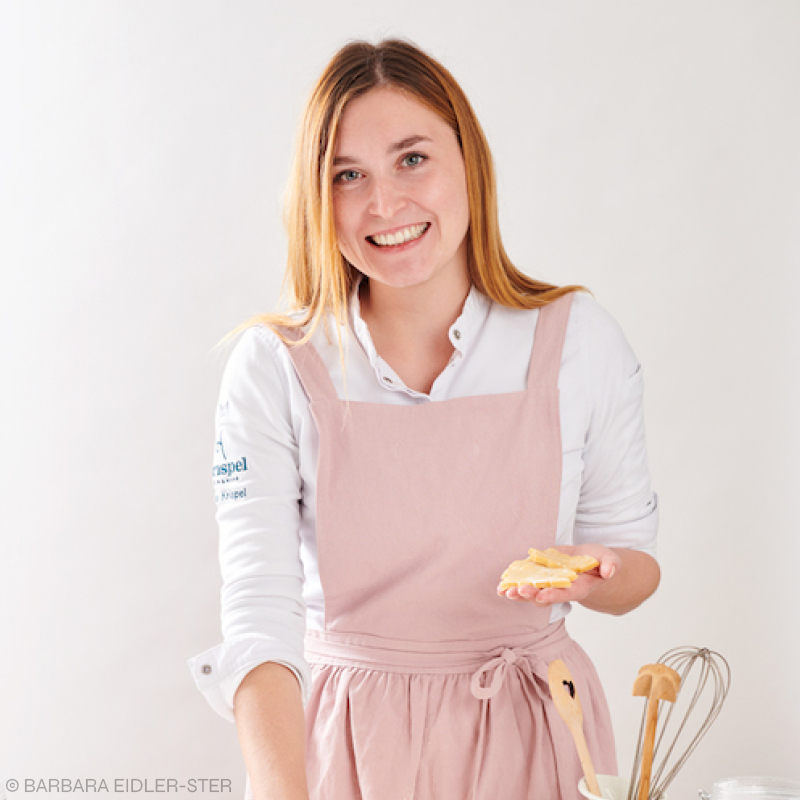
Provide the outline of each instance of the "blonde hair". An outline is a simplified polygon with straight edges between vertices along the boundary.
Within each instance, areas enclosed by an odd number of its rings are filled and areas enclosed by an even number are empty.
[[[334,222],[332,192],[334,145],[343,113],[349,102],[373,89],[386,87],[403,91],[438,115],[454,130],[463,152],[470,212],[467,247],[469,276],[474,287],[491,299],[507,307],[526,309],[541,307],[567,293],[584,288],[576,286],[559,287],[532,279],[515,267],[504,250],[499,229],[495,175],[490,149],[471,105],[452,75],[438,62],[407,41],[389,38],[376,45],[357,40],[342,47],[327,65],[308,99],[297,142],[285,211],[289,242],[285,283],[294,315],[267,314],[250,321],[291,328],[309,327],[304,340],[329,313],[342,326],[346,321],[350,296],[361,274],[340,254]]]

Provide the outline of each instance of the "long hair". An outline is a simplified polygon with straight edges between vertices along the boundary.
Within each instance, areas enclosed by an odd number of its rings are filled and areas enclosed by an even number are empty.
[[[464,157],[470,218],[467,239],[468,270],[471,283],[487,297],[505,306],[522,309],[538,308],[581,286],[558,287],[532,279],[515,267],[504,250],[499,229],[495,175],[490,149],[471,105],[452,75],[438,62],[407,41],[389,38],[376,45],[354,40],[339,50],[326,67],[308,99],[297,142],[295,157],[286,199],[285,220],[288,233],[288,259],[285,280],[293,315],[266,315],[256,319],[271,325],[298,328],[309,324],[305,340],[329,313],[342,325],[346,322],[349,299],[360,273],[340,254],[334,222],[332,191],[334,146],[344,110],[349,102],[373,89],[385,87],[403,91],[441,117],[454,130]]]

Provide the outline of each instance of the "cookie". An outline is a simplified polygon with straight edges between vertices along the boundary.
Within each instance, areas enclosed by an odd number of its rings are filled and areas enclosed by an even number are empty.
[[[512,562],[502,575],[500,589],[503,590],[525,584],[531,585],[537,588],[567,588],[576,579],[577,573],[569,569],[547,567],[535,563],[529,559]]]
[[[579,573],[591,570],[599,566],[599,562],[592,557],[586,555],[572,556],[560,552],[554,548],[550,548],[545,551],[541,551],[534,549],[529,550],[528,560],[546,567],[567,569]]]

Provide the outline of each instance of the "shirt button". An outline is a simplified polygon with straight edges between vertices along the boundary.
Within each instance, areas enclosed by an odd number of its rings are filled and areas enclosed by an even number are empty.
[[[388,376],[383,376],[383,381],[386,383],[391,385],[393,383],[391,378]]]
[[[458,341],[461,337],[461,333],[459,329],[454,329],[453,332],[453,337]]]
[[[201,672],[206,675],[211,673],[212,669],[210,665],[206,664],[204,664],[201,669]]]

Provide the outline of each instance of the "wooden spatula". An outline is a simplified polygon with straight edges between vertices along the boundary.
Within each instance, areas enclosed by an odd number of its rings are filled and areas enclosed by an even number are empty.
[[[587,788],[598,797],[602,796],[583,732],[583,715],[577,692],[569,670],[563,661],[555,660],[549,664],[548,677],[550,691],[557,711],[568,727],[573,737],[584,773]]]

